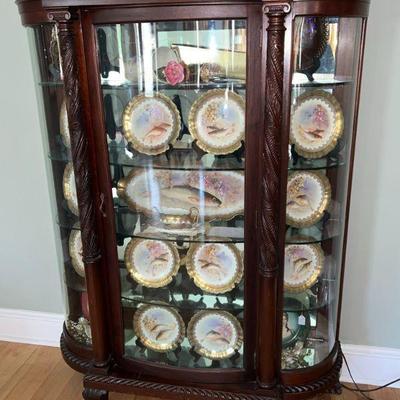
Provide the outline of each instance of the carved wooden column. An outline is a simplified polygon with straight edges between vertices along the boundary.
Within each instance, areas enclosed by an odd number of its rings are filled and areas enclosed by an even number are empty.
[[[48,19],[57,23],[64,82],[65,95],[71,143],[71,151],[75,177],[79,210],[79,215],[83,249],[83,260],[85,264],[86,282],[89,299],[89,305],[95,367],[103,367],[107,364],[109,356],[107,349],[104,324],[104,295],[101,285],[101,280],[99,275],[101,254],[97,232],[96,222],[95,198],[93,194],[93,184],[90,172],[90,165],[88,141],[84,131],[81,95],[80,94],[78,61],[75,55],[75,28],[74,24],[79,22],[68,9],[49,12]]]
[[[277,316],[278,280],[279,265],[278,260],[280,208],[280,165],[282,122],[283,83],[285,22],[285,17],[291,8],[289,3],[278,3],[266,2],[263,9],[266,19],[266,77],[265,100],[265,116],[262,155],[262,187],[260,225],[259,230],[260,248],[259,283],[258,328],[257,373],[259,384],[264,387],[271,387],[276,384],[280,364],[279,353],[276,348],[277,338],[276,325],[271,326],[271,321],[276,321]]]

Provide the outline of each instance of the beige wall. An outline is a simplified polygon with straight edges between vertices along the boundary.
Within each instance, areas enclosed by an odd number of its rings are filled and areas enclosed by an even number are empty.
[[[364,82],[362,94],[351,220],[342,324],[342,340],[347,343],[395,347],[400,347],[400,237],[398,227],[400,220],[400,156],[400,100],[400,4],[398,0],[373,0],[367,42]],[[56,250],[43,151],[26,34],[20,24],[16,7],[11,0],[5,0],[0,3],[0,47],[1,51],[0,74],[2,78],[0,96],[1,166],[0,175],[2,186],[0,201],[0,307],[63,312],[59,281]]]

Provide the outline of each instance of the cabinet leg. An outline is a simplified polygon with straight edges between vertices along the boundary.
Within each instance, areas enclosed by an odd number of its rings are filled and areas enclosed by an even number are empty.
[[[342,394],[342,387],[340,383],[341,382],[339,382],[335,384],[332,388],[328,390],[328,393],[336,395],[338,395]]]
[[[84,388],[82,395],[84,400],[107,400],[109,399],[108,392],[104,390],[97,389],[91,388]]]

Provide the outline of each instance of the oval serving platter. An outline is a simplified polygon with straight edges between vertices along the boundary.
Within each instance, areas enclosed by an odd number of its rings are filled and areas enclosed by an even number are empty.
[[[232,153],[241,147],[245,131],[245,101],[241,96],[231,91],[222,89],[215,89],[207,92],[196,100],[191,107],[189,115],[189,129],[197,144],[201,149],[212,154],[220,155]]]
[[[319,158],[326,155],[335,148],[340,137],[342,136],[344,128],[344,118],[342,109],[336,98],[331,94],[321,90],[317,90],[301,94],[297,99],[297,103],[292,112],[290,139],[295,146],[296,152],[302,156],[309,158]]]
[[[126,248],[125,253],[125,265],[131,276],[135,281],[144,286],[154,288],[162,287],[170,283],[178,271],[180,264],[180,260],[178,250],[172,243],[148,239],[132,239]]]
[[[162,215],[183,216],[191,215],[194,208],[200,211],[205,220],[221,219],[228,220],[237,215],[242,215],[244,211],[244,175],[238,172],[228,171],[206,171],[154,170],[142,170],[138,172],[132,170],[127,177],[121,179],[118,183],[118,195],[135,211],[140,211],[150,216],[156,211]]]
[[[85,279],[85,268],[84,263],[82,257],[82,246],[81,231],[75,228],[71,232],[69,238],[69,253],[71,258],[71,262],[74,269],[77,274]]]
[[[73,166],[70,161],[66,166],[64,171],[63,178],[63,190],[64,198],[66,199],[68,208],[74,215],[79,216],[79,212],[76,187],[74,171]]]
[[[123,122],[123,132],[126,139],[138,152],[149,155],[156,155],[165,152],[169,147],[169,145],[175,142],[179,134],[181,127],[180,115],[178,109],[170,98],[160,93],[156,93],[152,96],[148,97],[143,94],[136,96],[129,102],[124,111],[122,120]]]
[[[241,280],[243,276],[243,264],[240,252],[235,245],[231,244],[213,243],[207,243],[205,244],[192,244],[187,254],[186,265],[189,276],[193,279],[195,284],[203,290],[207,292],[217,294],[224,293],[233,289]]]
[[[155,305],[144,305],[139,307],[134,316],[134,331],[139,338],[143,345],[152,350],[159,352],[166,352],[174,349],[183,341],[185,334],[184,322],[178,312],[172,308]]]
[[[293,244],[285,246],[285,259],[284,282],[285,290],[291,292],[300,292],[306,290],[314,285],[317,281],[322,271],[324,259],[324,255],[321,246],[316,244]]]
[[[229,358],[235,354],[235,352],[239,350],[242,345],[243,339],[243,332],[240,323],[234,316],[227,312],[223,311],[210,311],[204,310],[196,313],[189,322],[188,327],[188,338],[191,345],[198,354],[212,360],[217,360]]]
[[[292,173],[288,178],[287,193],[286,216],[287,224],[299,228],[312,226],[321,219],[330,202],[331,194],[331,187],[328,178],[324,175],[318,173],[306,171]]]

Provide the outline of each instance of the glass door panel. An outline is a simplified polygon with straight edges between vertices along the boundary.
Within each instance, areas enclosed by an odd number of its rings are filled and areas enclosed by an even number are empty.
[[[246,88],[246,20],[208,20],[118,24],[97,26],[97,42],[110,166],[113,183],[113,193],[120,272],[124,330],[125,357],[164,363],[175,366],[203,368],[243,368],[243,331],[244,173],[245,100]]]
[[[295,18],[294,27],[294,72],[292,82],[292,101],[286,215],[287,224],[285,254],[283,334],[282,368],[287,369],[301,368],[315,365],[327,357],[335,345],[346,214],[349,176],[352,154],[355,106],[362,26],[362,18],[328,18],[307,16]]]

